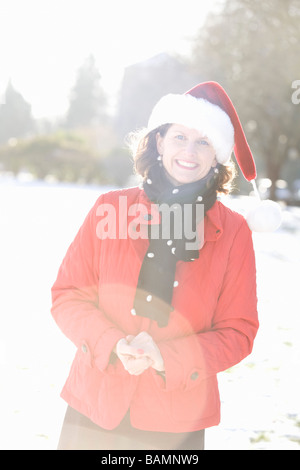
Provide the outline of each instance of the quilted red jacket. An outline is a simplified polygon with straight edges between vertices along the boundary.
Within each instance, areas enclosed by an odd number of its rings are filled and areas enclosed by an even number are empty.
[[[166,327],[161,328],[152,320],[131,314],[140,267],[148,246],[148,240],[140,237],[125,236],[126,228],[134,232],[137,216],[132,209],[137,203],[150,213],[150,202],[142,189],[131,188],[102,194],[89,213],[65,256],[52,289],[52,314],[60,329],[78,348],[61,396],[71,406],[102,427],[108,429],[116,428],[129,408],[132,425],[139,429],[168,432],[186,432],[203,429],[218,424],[220,420],[220,401],[217,380],[218,373],[238,363],[251,352],[258,327],[255,259],[251,233],[244,218],[217,201],[204,218],[204,244],[195,262],[178,262],[175,277],[179,285],[174,288],[173,301],[174,310]],[[165,363],[165,378],[151,368],[139,376],[130,375],[112,351],[118,340],[128,335],[136,335],[142,331],[148,332],[159,347]],[[108,226],[108,213],[115,215],[116,225]],[[153,223],[142,216],[138,221],[146,224]]]

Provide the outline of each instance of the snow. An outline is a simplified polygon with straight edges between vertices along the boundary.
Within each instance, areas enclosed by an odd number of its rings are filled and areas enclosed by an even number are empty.
[[[48,450],[56,449],[66,405],[59,395],[69,370],[74,353],[74,347],[59,330],[50,314],[51,301],[50,290],[66,250],[96,199],[106,188],[51,184],[1,178],[0,183],[0,313],[0,449],[13,450]],[[249,449],[272,450],[300,450],[300,414],[299,407],[300,385],[300,317],[299,313],[300,223],[300,208],[283,208],[283,222],[281,228],[270,234],[253,234],[257,263],[260,328],[252,354],[238,365],[218,376],[222,405],[222,420],[220,425],[206,430],[206,450],[245,450]],[[251,202],[243,197],[230,199],[228,205],[243,213]]]

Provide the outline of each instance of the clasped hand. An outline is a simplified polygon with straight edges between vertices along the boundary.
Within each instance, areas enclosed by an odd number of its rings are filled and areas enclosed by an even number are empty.
[[[130,335],[118,341],[115,351],[128,373],[132,375],[140,375],[146,370],[151,367],[159,371],[164,371],[164,363],[159,348],[147,332],[142,332],[135,336]]]

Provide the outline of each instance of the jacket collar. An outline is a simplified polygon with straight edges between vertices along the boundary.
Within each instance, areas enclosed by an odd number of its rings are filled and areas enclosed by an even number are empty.
[[[205,235],[205,241],[214,241],[218,240],[223,233],[223,225],[221,220],[220,209],[220,205],[221,203],[217,200],[211,209],[208,210],[206,214],[205,221],[205,227],[204,231]]]

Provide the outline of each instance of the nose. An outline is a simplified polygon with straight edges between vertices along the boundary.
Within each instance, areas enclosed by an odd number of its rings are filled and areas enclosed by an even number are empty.
[[[187,157],[191,157],[195,156],[197,152],[196,151],[196,143],[191,141],[190,141],[186,143],[185,153]]]

